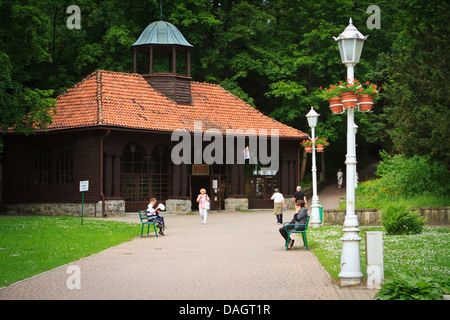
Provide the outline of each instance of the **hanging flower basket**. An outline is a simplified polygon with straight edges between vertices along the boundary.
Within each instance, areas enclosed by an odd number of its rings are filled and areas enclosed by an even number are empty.
[[[359,94],[358,97],[358,110],[362,112],[368,112],[372,111],[373,104],[374,100],[374,96],[373,95],[365,94]]]
[[[332,114],[340,114],[344,112],[344,108],[342,103],[342,99],[338,96],[331,98],[328,99],[330,106],[330,107]]]
[[[370,112],[372,109],[375,100],[378,98],[379,94],[379,89],[377,85],[369,82],[368,80],[365,84],[358,88],[358,94],[359,92],[358,101],[358,110],[364,112]]]
[[[360,86],[359,81],[355,79],[352,81],[349,80],[351,79],[347,79],[347,82],[343,83],[342,86],[343,87],[341,91],[340,95],[342,99],[342,105],[343,103],[345,109],[352,108],[356,108],[357,106],[358,93],[358,89]]]
[[[329,143],[326,138],[321,137],[323,138],[317,137],[315,143],[317,153],[318,152],[324,152],[324,148],[329,145]]]
[[[357,106],[358,98],[358,94],[351,91],[345,91],[347,92],[343,92],[340,94],[342,101],[342,103],[345,109],[352,108],[356,108]]]
[[[339,95],[343,88],[342,83],[341,81],[339,84],[333,84],[331,85],[327,88],[322,88],[322,86],[319,87],[320,90],[318,96],[324,99],[325,100],[329,100],[336,97],[339,97]]]
[[[312,152],[312,145],[315,143],[311,140],[305,140],[301,142],[301,145],[306,149],[304,150],[308,153]]]

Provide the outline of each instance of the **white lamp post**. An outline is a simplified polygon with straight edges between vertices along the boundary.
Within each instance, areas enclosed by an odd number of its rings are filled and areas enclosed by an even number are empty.
[[[359,244],[361,239],[359,235],[358,219],[355,213],[355,187],[356,159],[354,121],[354,108],[347,108],[347,144],[346,167],[346,196],[347,206],[343,232],[345,233],[341,239],[343,243],[341,258],[341,271],[339,275],[342,286],[360,284],[363,276],[361,272],[360,251]],[[347,66],[347,81],[353,84],[354,78],[354,66],[359,62],[362,49],[364,42],[368,36],[363,36],[352,23],[352,19],[350,18],[349,24],[345,30],[339,36],[334,38],[338,43],[342,62]]]
[[[320,219],[320,209],[319,198],[317,194],[317,179],[316,156],[316,148],[314,143],[312,146],[312,173],[313,193],[312,202],[311,209],[312,207],[311,216],[311,226],[314,228],[320,227],[321,222]],[[308,123],[311,128],[311,136],[312,134],[311,140],[315,142],[315,128],[317,125],[319,114],[312,108],[306,116],[308,121]]]

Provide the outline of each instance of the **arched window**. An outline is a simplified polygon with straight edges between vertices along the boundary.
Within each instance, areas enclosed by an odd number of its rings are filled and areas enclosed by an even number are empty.
[[[166,146],[162,145],[157,145],[153,150],[151,154],[151,173],[161,174],[165,174],[169,173],[170,165],[170,151]]]
[[[135,143],[129,143],[123,150],[121,160],[121,195],[124,199],[126,203],[126,210],[131,211],[144,210],[148,204],[151,192],[150,187],[150,176],[147,158],[143,147]]]
[[[121,165],[121,173],[147,173],[148,171],[147,161],[145,159],[145,150],[139,145],[134,143],[130,143],[124,148],[122,156]]]
[[[155,198],[159,201],[163,201],[167,200],[169,193],[171,180],[170,175],[171,162],[170,157],[170,151],[165,145],[159,145],[154,148],[150,156],[147,155],[143,147],[135,143],[131,143],[123,149],[121,161],[121,195],[124,199],[126,203],[126,210],[131,211],[144,210],[148,204],[151,198]]]
[[[151,154],[151,163],[152,185],[152,196],[156,198],[159,201],[164,201],[168,198],[170,187],[171,180],[170,177],[171,167],[170,150],[166,146],[162,145],[157,145],[153,150]]]

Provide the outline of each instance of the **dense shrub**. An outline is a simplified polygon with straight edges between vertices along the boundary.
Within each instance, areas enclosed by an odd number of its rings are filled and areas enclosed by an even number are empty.
[[[444,294],[450,294],[450,277],[448,276],[438,278],[418,275],[417,273],[410,273],[406,274],[399,274],[391,279],[385,280],[380,291],[375,296],[376,299],[381,300],[442,300]]]
[[[391,156],[384,152],[381,153],[382,159],[377,168],[377,178],[360,183],[356,189],[357,201],[357,206],[362,207],[381,208],[388,203],[405,200],[412,205],[417,207],[422,206],[446,206],[450,205],[448,194],[450,194],[450,175],[441,163],[431,161],[429,156],[416,156],[409,158],[403,155]]]
[[[432,193],[435,195],[447,195],[450,191],[450,183],[449,174],[441,163],[431,161],[429,156],[418,156],[408,157],[404,155],[399,155],[391,156],[384,152],[381,152],[382,161],[378,164],[376,175],[380,177],[381,187],[380,192],[384,192],[390,195],[403,195],[407,197],[413,197],[428,193]]]
[[[414,234],[418,234],[422,232],[422,229],[426,222],[426,218],[420,216],[417,211],[411,211],[405,204],[393,202],[388,204],[383,208],[381,210],[381,223],[385,229],[388,235]]]

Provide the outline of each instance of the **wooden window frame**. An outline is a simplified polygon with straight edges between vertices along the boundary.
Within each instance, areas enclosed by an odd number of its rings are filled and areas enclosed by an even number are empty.
[[[74,174],[73,170],[74,164],[73,153],[73,146],[72,142],[67,144],[55,144],[53,145],[49,144],[37,145],[34,150],[33,167],[33,185],[47,185],[51,184],[64,185],[69,185],[73,184]]]

